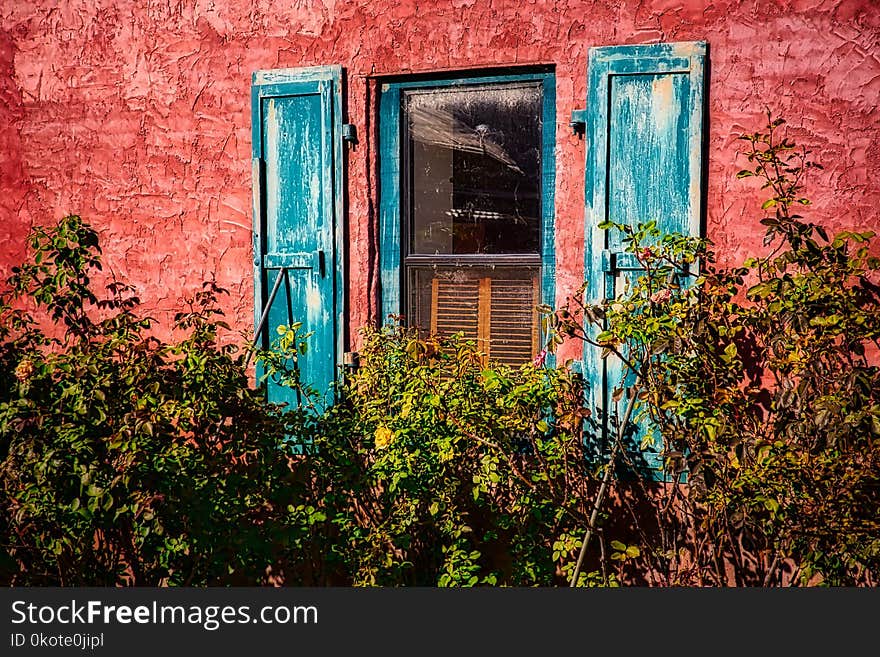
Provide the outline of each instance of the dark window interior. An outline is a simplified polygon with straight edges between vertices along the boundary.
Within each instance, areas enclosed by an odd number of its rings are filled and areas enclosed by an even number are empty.
[[[537,349],[539,335],[536,309],[540,291],[542,203],[541,197],[543,92],[539,81],[409,89],[402,94],[402,206],[404,217],[404,254],[407,317],[426,332],[450,334],[461,331],[493,359],[515,365],[531,359]]]

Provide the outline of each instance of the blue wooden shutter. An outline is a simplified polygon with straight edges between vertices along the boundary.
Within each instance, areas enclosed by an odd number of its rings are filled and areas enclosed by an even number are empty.
[[[622,250],[618,232],[601,230],[597,226],[605,220],[633,224],[655,220],[662,231],[698,235],[701,229],[702,205],[705,58],[707,50],[705,42],[693,42],[592,48],[589,53],[586,123],[587,147],[585,189],[585,272],[587,301],[615,298],[627,276],[638,275],[637,262]],[[609,414],[613,413],[611,390],[620,383],[622,368],[616,358],[601,359],[596,349],[587,345],[584,357],[584,373],[590,385],[589,399],[592,410],[601,409],[606,447],[610,438]],[[659,461],[655,450],[644,453],[646,470],[656,472]],[[635,427],[632,442],[641,443],[642,433]]]
[[[255,325],[258,325],[274,286],[280,283],[260,337],[264,346],[277,337],[277,326],[301,322],[303,332],[312,332],[307,353],[298,360],[302,381],[324,395],[331,391],[343,350],[342,191],[342,161],[341,70],[340,66],[255,72],[253,79],[252,104],[254,199],[254,293]],[[295,391],[269,381],[268,392],[269,401],[297,403]]]

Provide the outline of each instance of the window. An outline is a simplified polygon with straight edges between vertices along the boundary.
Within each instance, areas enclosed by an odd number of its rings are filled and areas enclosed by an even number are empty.
[[[553,205],[555,101],[552,72],[536,72],[527,74],[453,79],[391,82],[382,86],[380,99],[382,226],[382,291],[384,315],[403,314],[407,322],[433,334],[465,333],[491,360],[515,365],[532,359],[541,346],[537,304],[550,301],[553,293]]]
[[[407,322],[438,333],[464,332],[499,362],[518,363],[530,360],[541,343],[535,305],[554,302],[555,76],[549,67],[464,75],[388,77],[379,85],[379,271],[382,317],[404,314]],[[299,361],[303,383],[330,392],[347,344],[345,193],[368,182],[364,176],[348,181],[343,143],[356,133],[345,121],[345,70],[339,65],[254,72],[252,92],[252,133],[254,192],[254,313],[260,339],[266,346],[280,324],[299,322],[311,336],[309,350]],[[598,228],[607,219],[633,224],[654,218],[662,231],[699,234],[704,221],[705,115],[708,53],[706,42],[591,47],[588,62],[585,107],[573,113],[571,125],[584,133],[584,295],[591,304],[617,295],[629,276],[639,275],[616,236]],[[582,371],[587,382],[587,403],[597,419],[612,417],[611,390],[622,374],[620,364],[588,347],[583,354]],[[269,399],[296,402],[289,388],[269,382]],[[348,222],[366,221],[364,217],[350,216]]]

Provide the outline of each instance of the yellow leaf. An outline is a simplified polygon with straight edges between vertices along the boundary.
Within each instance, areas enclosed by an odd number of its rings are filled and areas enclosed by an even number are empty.
[[[383,426],[379,426],[376,430],[374,436],[376,449],[383,449],[387,447],[392,443],[394,436],[393,432],[387,427]]]

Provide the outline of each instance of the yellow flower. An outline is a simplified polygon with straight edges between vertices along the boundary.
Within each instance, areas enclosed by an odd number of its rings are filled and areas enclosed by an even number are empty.
[[[32,377],[35,370],[33,363],[29,360],[22,360],[15,369],[14,374],[17,380],[23,383]]]
[[[392,443],[394,435],[390,429],[384,426],[379,426],[376,430],[374,436],[376,449],[384,449]]]

